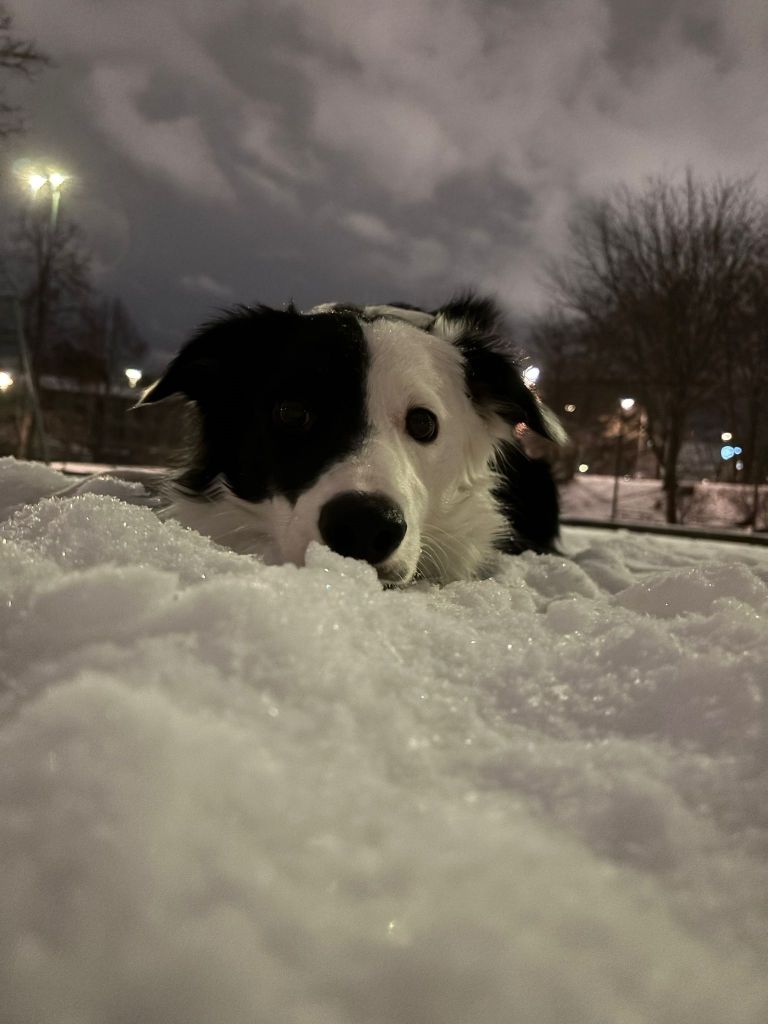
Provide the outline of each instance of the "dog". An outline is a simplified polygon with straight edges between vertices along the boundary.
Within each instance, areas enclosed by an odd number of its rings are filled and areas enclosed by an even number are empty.
[[[545,462],[527,458],[518,439],[523,426],[558,444],[566,438],[556,416],[531,392],[502,342],[500,312],[491,300],[464,294],[432,312],[405,305],[358,307],[340,304],[320,305],[303,314],[294,308],[238,307],[201,327],[136,405],[147,406],[179,395],[195,406],[200,431],[181,471],[166,483],[163,513],[237,551],[259,554],[266,562],[303,564],[309,543],[319,541],[341,555],[371,563],[384,585],[403,586],[419,578],[438,583],[484,577],[492,572],[500,552],[554,551],[558,536],[557,492]]]

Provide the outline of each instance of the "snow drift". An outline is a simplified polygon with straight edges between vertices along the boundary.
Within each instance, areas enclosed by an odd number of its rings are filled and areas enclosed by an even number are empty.
[[[45,497],[67,482],[51,469],[7,460],[0,463],[1,752],[0,797],[0,1018],[10,1024],[254,1024],[395,1024],[509,1024],[764,1024],[768,1010],[768,813],[765,691],[768,686],[768,550],[572,530],[564,540],[569,557],[507,557],[494,580],[383,592],[372,569],[315,547],[305,568],[263,566],[125,502],[137,485],[101,484],[97,493],[64,500]]]

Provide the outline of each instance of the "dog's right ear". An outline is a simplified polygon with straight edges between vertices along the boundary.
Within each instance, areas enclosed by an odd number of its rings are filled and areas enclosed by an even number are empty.
[[[189,401],[199,401],[206,388],[210,388],[211,382],[217,371],[218,363],[215,359],[208,359],[201,357],[185,348],[177,356],[158,380],[148,388],[144,392],[134,408],[157,403],[178,394]]]
[[[189,401],[199,402],[206,393],[210,393],[220,372],[222,349],[229,347],[227,335],[233,328],[234,322],[230,317],[205,326],[183,347],[156,382],[146,389],[137,403],[136,407],[157,403],[178,395]]]
[[[145,390],[134,408],[157,403],[176,395],[191,401],[199,403],[214,392],[221,377],[226,360],[233,348],[242,344],[244,339],[251,341],[256,323],[266,311],[265,307],[238,307],[216,320],[203,325],[178,353],[158,380]]]

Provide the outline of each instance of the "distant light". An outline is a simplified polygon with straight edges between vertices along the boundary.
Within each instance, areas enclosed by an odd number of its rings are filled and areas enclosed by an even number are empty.
[[[69,177],[57,171],[51,171],[48,176],[48,180],[53,189],[58,189]]]
[[[630,411],[634,408],[635,404],[635,400],[632,398],[624,398],[620,400],[620,405],[622,409],[626,412]]]
[[[143,372],[139,369],[133,368],[126,368],[124,372],[130,387],[133,388],[139,383],[143,376]]]
[[[14,383],[14,379],[11,373],[7,371],[0,371],[0,392],[6,392]]]
[[[726,442],[733,440],[733,436],[731,432],[722,432],[721,435],[721,441]]]
[[[588,472],[589,468],[589,465],[585,463],[581,463],[578,467],[578,472],[580,473],[584,473]]]
[[[724,445],[721,449],[720,455],[722,459],[726,461],[732,459],[736,453],[734,448],[730,445]]]
[[[564,411],[568,413],[571,413],[575,412],[576,408],[575,404],[569,403],[564,406]]]
[[[47,182],[47,177],[37,173],[33,173],[28,176],[27,181],[31,191],[36,194]]]
[[[735,455],[740,455],[744,452],[743,451],[742,447],[738,446],[734,446],[733,449]]]
[[[739,460],[735,463],[735,467],[737,471],[739,471],[743,470],[744,466],[743,460]]]
[[[537,382],[540,376],[540,368],[536,366],[527,366],[522,374],[525,384],[531,389]]]

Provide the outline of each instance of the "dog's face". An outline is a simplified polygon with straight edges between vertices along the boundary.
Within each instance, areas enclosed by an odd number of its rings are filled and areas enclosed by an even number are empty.
[[[228,501],[237,503],[271,561],[302,564],[309,543],[317,539],[342,554],[371,562],[385,582],[404,583],[421,574],[434,579],[473,574],[503,525],[491,496],[493,447],[510,433],[515,422],[528,422],[545,433],[540,409],[506,358],[482,344],[477,330],[464,323],[463,334],[429,314],[380,308],[354,311],[327,307],[309,314],[260,308],[241,310],[203,329],[182,351],[162,378],[141,400],[148,403],[179,393],[196,403],[201,418],[201,442],[194,464],[181,480],[188,490],[203,495],[223,485]]]

